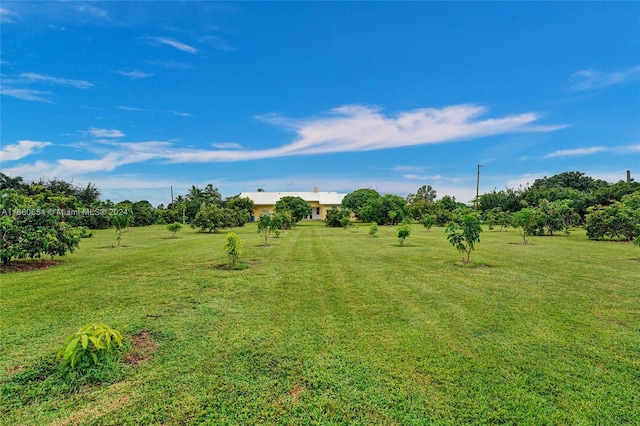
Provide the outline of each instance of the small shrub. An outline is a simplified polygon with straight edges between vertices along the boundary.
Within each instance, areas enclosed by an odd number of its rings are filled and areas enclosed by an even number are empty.
[[[178,222],[173,222],[173,223],[168,225],[166,228],[171,232],[172,232],[172,237],[175,238],[177,232],[181,230],[182,226],[183,225]]]
[[[93,234],[90,230],[89,232],[89,228],[85,226],[82,226],[77,229],[77,236],[80,238],[90,238],[94,235]]]
[[[466,259],[463,255],[462,262],[465,266],[470,260],[470,252],[475,249],[475,245],[480,242],[480,233],[483,232],[480,220],[475,214],[467,214],[457,218],[455,221],[450,222],[445,231],[449,242],[461,253],[466,254]]]
[[[226,237],[226,243],[224,248],[231,262],[231,267],[235,268],[238,260],[242,252],[242,248],[244,243],[235,232],[229,232]]]
[[[351,225],[351,221],[349,216],[345,216],[340,219],[340,223],[343,228],[346,229]]]
[[[422,217],[420,221],[423,225],[427,231],[433,227],[436,223],[437,219],[437,215],[431,215],[427,214]]]
[[[368,230],[369,235],[373,237],[377,234],[378,230],[378,228],[377,223],[373,222],[369,227],[369,232]]]
[[[339,210],[334,206],[331,211],[327,211],[325,221],[326,226],[333,227],[346,227],[345,223],[348,221],[350,222],[350,218],[351,214],[348,210],[344,209]]]
[[[62,358],[65,363],[69,363],[72,368],[87,369],[91,363],[97,365],[116,350],[116,347],[122,347],[122,337],[121,333],[105,324],[94,324],[86,324],[76,332],[68,337],[64,347],[59,351],[58,356]]]
[[[411,228],[409,225],[405,224],[398,227],[398,235],[397,235],[400,241],[401,246],[403,246],[405,238],[409,237],[409,236],[411,232]]]

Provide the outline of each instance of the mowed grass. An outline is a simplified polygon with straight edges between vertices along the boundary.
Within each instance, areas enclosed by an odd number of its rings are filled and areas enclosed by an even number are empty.
[[[233,230],[247,243],[241,260],[250,264],[248,269],[233,271],[216,267],[226,262],[223,249],[225,234],[200,234],[186,228],[173,239],[164,227],[135,228],[123,235],[121,248],[111,248],[116,239],[113,230],[98,231],[60,265],[46,270],[1,275],[0,368],[4,383],[0,421],[4,424],[350,424],[533,424],[640,424],[640,250],[627,243],[589,241],[580,229],[567,236],[533,238],[526,246],[516,231],[498,232],[485,230],[468,266],[462,266],[460,254],[448,243],[441,227],[426,231],[418,224],[401,248],[394,227],[381,227],[376,238],[369,237],[366,224],[345,230],[306,221],[265,247],[253,224]],[[125,367],[120,381],[68,392],[6,391],[14,375],[56,355],[66,336],[88,322],[105,322],[130,336],[148,330],[159,346],[153,358],[135,367]]]

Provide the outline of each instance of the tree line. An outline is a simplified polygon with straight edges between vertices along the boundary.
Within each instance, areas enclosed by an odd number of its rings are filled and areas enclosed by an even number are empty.
[[[513,226],[519,229],[525,242],[530,235],[551,235],[568,231],[573,226],[584,226],[590,239],[640,240],[640,183],[623,181],[612,183],[590,177],[581,172],[572,171],[538,179],[529,187],[491,191],[481,195],[469,205],[456,201],[455,197],[446,195],[438,199],[436,190],[429,185],[424,185],[405,197],[393,194],[381,194],[372,189],[358,189],[345,196],[340,207],[328,212],[325,222],[330,226],[347,226],[352,216],[361,221],[385,225],[395,225],[417,220],[427,227],[447,225],[468,214],[474,214],[491,229]],[[218,189],[209,184],[202,188],[193,185],[185,195],[179,195],[168,206],[160,205],[155,207],[147,200],[114,202],[100,199],[101,192],[92,182],[83,187],[57,178],[28,182],[19,177],[13,178],[0,173],[1,248],[0,257],[5,265],[15,258],[63,255],[78,246],[80,237],[91,235],[87,230],[115,227],[118,231],[130,226],[181,223],[203,232],[216,232],[221,229],[242,226],[250,220],[254,207],[252,200],[237,195],[223,199]],[[271,232],[282,232],[311,214],[311,207],[300,197],[284,197],[276,204],[274,213],[262,214],[257,220],[266,242]]]

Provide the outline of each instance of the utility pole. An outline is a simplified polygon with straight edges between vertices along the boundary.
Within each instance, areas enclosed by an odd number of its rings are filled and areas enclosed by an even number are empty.
[[[173,186],[170,187],[171,195],[171,203],[173,206],[174,200]]]
[[[478,209],[479,195],[479,188],[480,172],[480,168],[483,166],[479,164],[477,166],[477,181],[476,190],[475,207],[476,213]]]

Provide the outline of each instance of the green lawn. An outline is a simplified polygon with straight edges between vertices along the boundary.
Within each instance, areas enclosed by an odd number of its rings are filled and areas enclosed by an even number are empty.
[[[523,245],[517,231],[484,232],[468,266],[462,266],[460,254],[448,243],[441,227],[426,231],[418,224],[401,248],[392,227],[379,227],[378,237],[369,237],[366,224],[346,230],[306,222],[263,247],[253,224],[235,230],[246,243],[241,259],[251,266],[234,272],[215,267],[227,261],[222,248],[226,234],[200,234],[186,227],[174,239],[164,227],[135,228],[122,236],[122,248],[113,248],[114,230],[98,231],[60,265],[47,270],[1,274],[0,345],[1,401],[1,424],[294,424],[533,424],[640,424],[640,249],[627,243],[589,241],[580,229],[567,236],[531,238],[531,245]],[[67,335],[88,322],[105,322],[129,336],[148,330],[158,344],[153,358],[134,367],[124,366],[119,380],[71,389],[37,373],[58,351]]]

